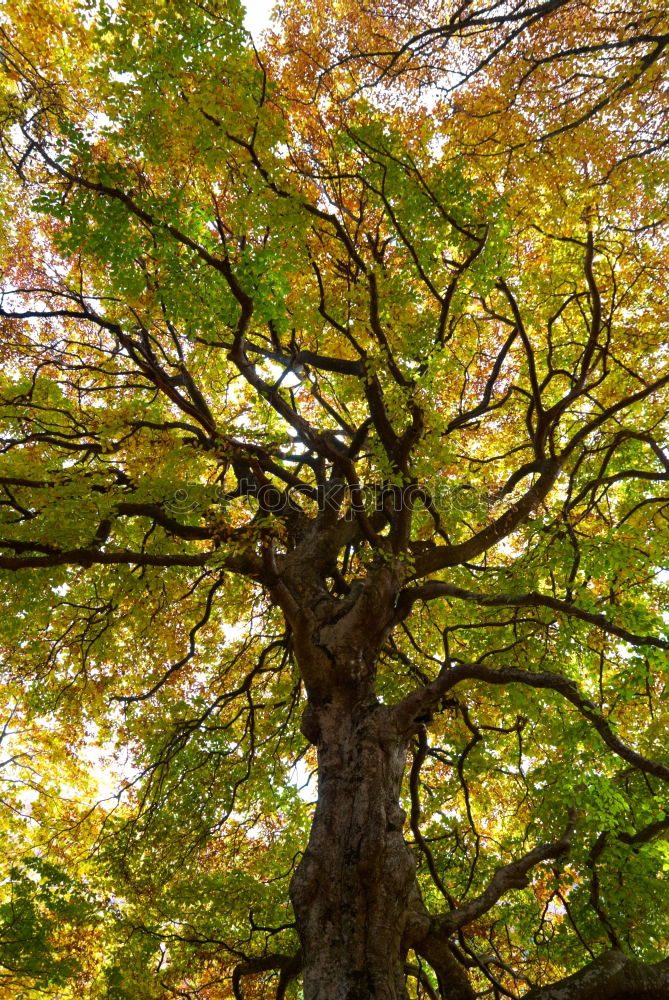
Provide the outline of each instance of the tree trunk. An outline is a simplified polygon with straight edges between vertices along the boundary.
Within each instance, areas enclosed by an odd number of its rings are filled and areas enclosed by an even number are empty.
[[[407,736],[395,732],[390,712],[370,696],[365,699],[350,689],[337,689],[328,703],[309,710],[305,728],[318,747],[319,783],[317,807],[307,849],[292,880],[291,896],[303,953],[304,1000],[401,1000],[406,996],[403,939],[410,912],[410,901],[415,882],[415,863],[401,833],[405,815],[398,802],[407,753]]]

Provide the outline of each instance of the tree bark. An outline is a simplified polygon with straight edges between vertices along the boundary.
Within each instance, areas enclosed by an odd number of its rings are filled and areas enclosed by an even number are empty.
[[[526,996],[526,1000],[600,1000],[667,1000],[669,996],[669,958],[655,965],[646,964],[630,958],[620,951],[610,950],[597,957],[592,963],[570,976],[550,986],[531,990]]]
[[[411,916],[410,900],[415,883],[415,861],[403,838],[404,811],[399,806],[400,789],[407,756],[408,736],[398,733],[389,709],[351,687],[337,689],[328,703],[309,709],[305,724],[318,748],[318,801],[308,846],[292,880],[291,896],[303,953],[304,996],[306,1000],[397,1000],[405,998],[405,932]]]

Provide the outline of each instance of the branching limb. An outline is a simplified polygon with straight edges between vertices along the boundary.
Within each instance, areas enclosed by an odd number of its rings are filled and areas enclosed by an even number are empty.
[[[610,724],[582,694],[576,682],[557,673],[545,671],[535,673],[519,668],[492,669],[480,663],[457,663],[451,666],[447,661],[434,681],[412,692],[396,705],[394,711],[395,723],[402,731],[414,724],[417,717],[437,706],[446,692],[462,681],[477,680],[496,685],[507,685],[513,683],[521,683],[531,687],[555,691],[571,703],[599,734],[606,745],[615,753],[635,768],[665,781],[669,781],[669,766],[659,761],[650,760],[627,745],[615,734]]]
[[[442,581],[431,581],[422,585],[402,590],[397,607],[411,606],[416,600],[431,600],[442,596],[469,601],[485,607],[546,607],[559,613],[588,623],[635,646],[646,645],[669,650],[669,640],[637,634],[610,622],[605,615],[589,612],[568,602],[534,592],[516,595],[491,595],[469,591]]]
[[[476,995],[469,981],[468,976],[455,957],[445,936],[429,932],[423,939],[414,945],[414,951],[425,959],[436,973],[441,997],[451,1000],[474,1000]]]
[[[557,460],[543,462],[543,469],[535,484],[501,515],[464,542],[453,545],[437,546],[421,557],[416,559],[415,577],[420,578],[444,568],[455,566],[472,561],[513,532],[525,519],[549,494],[561,470],[561,462]]]
[[[529,884],[528,872],[542,861],[558,859],[568,853],[575,830],[574,823],[575,814],[571,812],[566,830],[560,840],[536,847],[521,858],[499,868],[486,888],[480,895],[462,907],[436,918],[434,927],[442,932],[450,933],[473,922],[493,907],[497,901],[511,889],[526,888]]]
[[[241,980],[247,976],[253,976],[263,972],[272,971],[279,971],[279,982],[277,987],[276,1000],[282,1000],[287,986],[291,979],[298,975],[302,964],[301,953],[298,952],[292,956],[281,954],[271,954],[247,960],[238,964],[233,971],[232,978],[232,986],[235,1000],[243,1000],[243,995],[241,987]]]
[[[595,996],[599,1000],[667,1000],[669,996],[669,958],[655,965],[646,964],[630,958],[619,950],[610,950],[599,956],[590,964],[576,973],[550,986],[533,989],[525,996],[525,1000],[592,1000]]]

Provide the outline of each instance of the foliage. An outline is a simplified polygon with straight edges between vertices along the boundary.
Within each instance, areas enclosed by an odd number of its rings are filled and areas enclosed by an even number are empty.
[[[669,507],[666,175],[669,17],[649,0],[626,9],[586,0],[533,4],[286,2],[257,48],[236,1],[25,0],[0,15],[2,276],[0,526],[4,725],[0,782],[5,853],[0,901],[0,996],[127,999],[301,996],[299,941],[287,888],[307,845],[317,797],[318,739],[300,719],[306,704],[320,712],[343,677],[334,627],[351,618],[349,655],[367,665],[375,699],[407,718],[410,750],[401,796],[431,934],[445,935],[474,995],[547,997],[543,989],[613,950],[649,967],[667,955],[666,897],[669,866],[666,724]],[[442,969],[416,944],[406,956],[408,997],[449,997]],[[336,667],[328,682],[318,659],[325,649]]]

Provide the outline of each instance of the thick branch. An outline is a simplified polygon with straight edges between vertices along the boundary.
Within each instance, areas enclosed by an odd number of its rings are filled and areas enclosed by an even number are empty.
[[[249,959],[237,965],[232,974],[232,986],[235,1000],[243,1000],[243,994],[241,988],[241,981],[243,977],[256,975],[260,973],[274,970],[280,973],[279,982],[276,995],[278,1000],[285,994],[285,989],[289,981],[297,976],[301,968],[302,962],[301,953],[299,952],[292,956],[281,954],[273,954]]]
[[[221,558],[217,552],[210,550],[196,554],[176,553],[151,553],[127,550],[109,551],[90,548],[79,548],[70,550],[58,550],[42,555],[12,556],[0,555],[0,569],[14,570],[47,568],[65,565],[89,567],[95,564],[108,565],[165,566],[201,567],[216,559],[225,568],[238,573],[255,577],[262,576],[262,565],[255,555],[249,552],[236,556]]]
[[[450,933],[473,922],[493,907],[497,901],[511,889],[526,888],[529,884],[528,872],[542,861],[560,858],[569,851],[574,832],[573,815],[570,815],[569,823],[562,838],[552,843],[538,846],[519,859],[497,869],[490,883],[481,894],[460,908],[435,919],[435,926],[440,932]]]
[[[669,958],[655,965],[642,963],[628,957],[620,951],[612,950],[601,955],[582,970],[550,986],[532,989],[523,1000],[620,1000],[667,1000],[669,996]]]
[[[562,464],[556,459],[544,463],[542,472],[534,485],[516,502],[510,505],[506,512],[466,541],[459,544],[435,547],[416,561],[415,577],[422,577],[444,568],[460,565],[475,559],[510,534],[546,498],[559,474]]]
[[[441,597],[446,597],[465,600],[487,607],[544,607],[593,625],[605,632],[618,637],[633,645],[646,645],[669,650],[669,641],[657,637],[637,634],[610,622],[605,615],[589,612],[568,602],[534,592],[516,595],[492,595],[469,591],[441,581],[431,581],[419,586],[405,589],[400,595],[397,608],[409,607],[418,600],[430,600]]]
[[[466,973],[455,958],[445,937],[437,934],[429,933],[418,942],[414,944],[414,950],[429,963],[437,976],[441,997],[451,1000],[475,1000],[476,995],[470,983]]]
[[[396,705],[394,711],[395,723],[402,732],[408,729],[420,715],[434,708],[448,691],[464,680],[478,680],[497,685],[520,683],[533,687],[552,690],[558,693],[575,706],[582,716],[589,721],[605,743],[611,750],[634,767],[665,781],[669,781],[669,766],[661,762],[650,760],[628,746],[615,734],[609,722],[597,712],[593,703],[583,696],[576,682],[557,673],[545,671],[535,673],[518,668],[504,668],[496,670],[477,663],[460,663],[450,666],[446,662],[435,681],[412,692]]]

